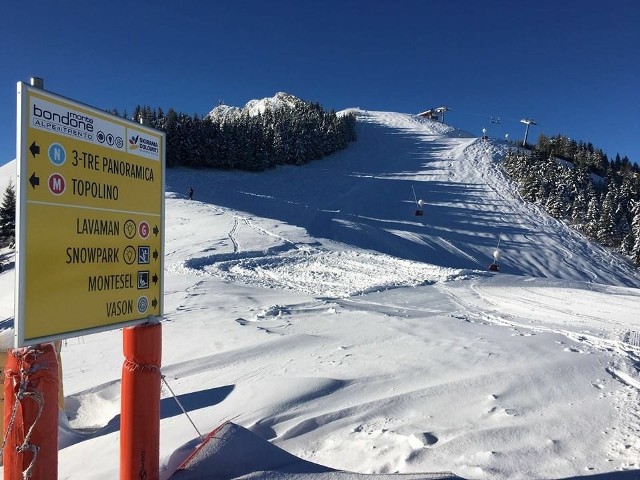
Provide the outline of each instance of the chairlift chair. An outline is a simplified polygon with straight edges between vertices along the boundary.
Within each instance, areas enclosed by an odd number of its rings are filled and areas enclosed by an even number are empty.
[[[415,193],[415,190],[412,185],[413,196],[414,194],[414,200],[416,204],[415,216],[423,216],[423,210],[424,202],[422,199],[418,200]]]

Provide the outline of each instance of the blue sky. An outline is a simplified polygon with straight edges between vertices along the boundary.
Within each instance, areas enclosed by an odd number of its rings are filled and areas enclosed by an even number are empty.
[[[99,108],[132,111],[137,104],[206,115],[219,101],[239,107],[251,99],[269,97],[281,90],[337,110],[350,107],[410,113],[445,104],[451,109],[445,122],[480,136],[484,127],[492,137],[521,139],[525,133],[521,118],[530,117],[539,123],[530,129],[529,140],[535,140],[539,134],[563,134],[592,143],[613,158],[617,152],[640,164],[640,121],[637,109],[640,103],[640,3],[635,0],[565,0],[539,0],[535,2],[451,0],[424,0],[226,1],[114,1],[106,2],[36,0],[21,5],[14,1],[0,8],[0,165],[15,157],[16,83],[36,76],[45,78],[45,89]],[[491,124],[491,116],[500,116],[501,124]]]

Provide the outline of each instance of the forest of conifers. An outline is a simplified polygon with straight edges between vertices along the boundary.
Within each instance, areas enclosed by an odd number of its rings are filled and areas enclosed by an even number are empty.
[[[348,143],[356,139],[354,114],[337,115],[334,111],[327,112],[317,103],[311,103],[289,96],[287,102],[277,108],[268,108],[259,114],[251,114],[248,109],[233,109],[228,114],[215,115],[215,111],[204,117],[179,113],[170,108],[166,114],[161,110],[137,106],[131,118],[142,118],[149,126],[166,132],[166,167],[182,166],[200,168],[233,169],[259,171],[286,164],[300,165],[326,156],[346,147]]]
[[[618,156],[611,162],[601,150],[595,148],[589,143],[577,142],[564,136],[547,137],[542,134],[532,150],[512,149],[505,157],[502,165],[510,177],[516,181],[523,199],[541,205],[551,216],[566,222],[590,238],[631,258],[640,267],[640,170],[637,164],[632,164],[627,157],[622,158]]]

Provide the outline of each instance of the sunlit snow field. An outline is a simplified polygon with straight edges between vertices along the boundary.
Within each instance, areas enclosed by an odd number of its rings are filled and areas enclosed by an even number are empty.
[[[447,126],[406,114],[358,111],[358,141],[329,158],[300,167],[283,167],[260,173],[167,169],[165,240],[165,313],[163,321],[163,375],[202,434],[228,420],[252,433],[255,442],[266,441],[302,459],[334,469],[368,474],[450,472],[468,479],[565,478],[607,473],[614,479],[640,472],[640,272],[627,261],[592,243],[532,205],[523,203],[498,166],[509,146],[497,141],[485,142]],[[118,462],[122,331],[114,331],[65,340],[62,351],[67,422],[60,426],[59,479],[118,479]],[[167,480],[200,439],[165,386],[161,403],[161,478]],[[5,252],[5,269],[0,275],[0,323],[8,332],[13,320],[13,259]],[[15,161],[0,168],[0,189],[15,175]],[[500,274],[486,270],[500,240]],[[416,198],[424,200],[424,217],[414,216]],[[185,196],[190,185],[196,191],[192,202]],[[251,442],[240,455],[252,456]]]

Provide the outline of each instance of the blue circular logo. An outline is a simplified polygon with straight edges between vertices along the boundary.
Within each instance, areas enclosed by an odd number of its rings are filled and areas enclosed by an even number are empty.
[[[148,301],[147,297],[143,296],[142,296],[138,299],[137,306],[138,310],[141,314],[145,313],[148,308]]]
[[[66,153],[64,148],[58,143],[54,143],[50,145],[48,151],[48,155],[51,162],[52,163],[57,166],[60,166],[64,164],[66,160]]]

